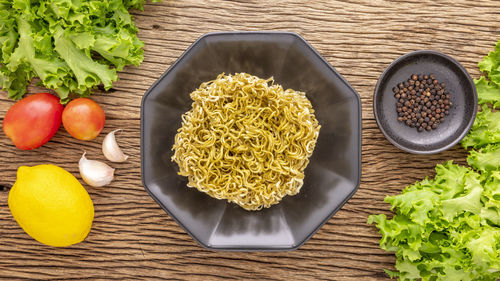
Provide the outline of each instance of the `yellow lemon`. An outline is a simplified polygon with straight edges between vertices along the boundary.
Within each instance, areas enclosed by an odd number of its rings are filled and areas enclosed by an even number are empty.
[[[63,247],[78,243],[84,240],[90,231],[94,215],[94,206],[88,193],[76,178],[69,172],[55,165],[40,165],[32,167],[20,166],[17,172],[17,180],[9,192],[8,204],[12,215],[25,232],[38,241],[49,246]]]

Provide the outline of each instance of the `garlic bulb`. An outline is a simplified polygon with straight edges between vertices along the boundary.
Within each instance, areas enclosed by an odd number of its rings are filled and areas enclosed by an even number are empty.
[[[125,155],[117,144],[115,136],[115,132],[116,132],[122,129],[117,129],[107,134],[103,141],[102,148],[103,153],[106,158],[110,161],[115,162],[123,162],[127,160],[128,156]]]
[[[110,183],[113,179],[115,170],[108,165],[102,162],[94,160],[88,160],[85,156],[86,152],[84,152],[79,162],[79,170],[83,180],[89,185],[94,187],[98,187],[106,185]]]

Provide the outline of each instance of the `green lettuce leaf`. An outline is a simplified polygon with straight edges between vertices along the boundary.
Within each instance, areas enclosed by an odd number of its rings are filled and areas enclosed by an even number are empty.
[[[484,76],[481,76],[480,79],[474,79],[474,81],[476,88],[478,96],[478,100],[479,104],[491,103],[495,108],[500,106],[500,88],[497,86],[490,83],[486,80]]]
[[[54,36],[54,41],[55,49],[57,52],[73,72],[78,83],[78,87],[81,92],[95,87],[102,82],[106,90],[112,87],[112,82],[118,79],[115,69],[111,69],[107,66],[94,61],[90,56],[76,46],[71,39],[67,38],[64,31],[61,27],[57,27]]]
[[[485,146],[489,144],[496,143],[500,142],[500,111],[492,112],[487,106],[483,106],[482,111],[478,112],[474,123],[468,135],[463,139],[461,143],[464,148],[471,147],[475,148],[479,148]]]
[[[466,195],[455,197],[451,199],[443,200],[440,205],[440,210],[442,214],[442,218],[450,222],[457,216],[467,212],[471,214],[479,215],[481,211],[481,202],[480,200],[483,189],[479,182],[478,175],[471,173],[467,173],[463,186],[465,191],[466,189],[468,193]]]
[[[14,74],[19,71],[30,72],[27,77],[35,75],[39,77],[44,85],[48,88],[54,89],[61,88],[63,94],[60,94],[61,99],[66,99],[69,89],[67,86],[67,80],[71,80],[72,75],[66,63],[56,57],[51,53],[45,53],[37,52],[35,45],[33,32],[28,21],[22,18],[18,18],[17,23],[18,29],[20,36],[18,46],[11,55],[6,64],[7,70]],[[20,99],[25,92],[25,88],[21,88],[16,91],[16,89],[9,89],[9,97],[16,99]],[[30,81],[24,80],[24,86]]]
[[[478,170],[485,173],[500,170],[500,144],[495,144],[493,145],[489,145],[479,150],[480,151],[471,150],[467,159],[468,164]]]
[[[484,191],[482,201],[485,207],[482,211],[481,217],[482,217],[484,222],[495,226],[500,227],[500,171],[494,171],[489,174],[483,176],[484,187]]]
[[[486,72],[491,82],[497,86],[498,87],[500,87],[500,40],[496,43],[494,51],[491,51],[478,65],[480,70]]]

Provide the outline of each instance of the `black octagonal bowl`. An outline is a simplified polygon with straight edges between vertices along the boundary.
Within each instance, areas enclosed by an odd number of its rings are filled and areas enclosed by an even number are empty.
[[[204,34],[153,84],[143,97],[141,109],[141,143],[142,179],[146,190],[166,212],[200,244],[208,249],[249,251],[256,250],[288,250],[298,248],[332,217],[355,192],[359,186],[361,169],[361,109],[359,96],[340,74],[321,57],[303,38],[294,33],[274,32],[229,32]],[[212,198],[196,189],[187,187],[187,179],[177,174],[178,166],[170,160],[173,153],[171,149],[177,129],[181,126],[181,115],[190,109],[192,103],[189,94],[203,82],[215,79],[221,72],[228,73],[246,72],[263,78],[274,77],[276,82],[287,88],[304,91],[315,109],[317,118],[322,126],[314,153],[306,170],[304,184],[299,194],[285,197],[280,203],[260,211],[247,211],[234,204]]]
[[[461,64],[451,57],[439,52],[430,50],[422,50],[406,54],[398,58],[387,67],[378,80],[374,91],[373,110],[379,128],[386,138],[395,146],[405,151],[416,154],[432,154],[444,151],[457,144],[467,134],[474,122],[478,105],[476,89],[472,79],[466,70]],[[398,116],[396,109],[397,102],[392,89],[401,82],[407,81],[412,74],[431,74],[435,75],[437,80],[446,84],[446,90],[450,92],[452,105],[449,111],[450,113],[435,130],[418,132],[416,128],[412,128],[397,120]]]

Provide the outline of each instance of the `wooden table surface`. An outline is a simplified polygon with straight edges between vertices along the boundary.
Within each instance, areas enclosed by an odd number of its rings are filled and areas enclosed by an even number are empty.
[[[403,187],[432,173],[435,165],[449,159],[465,164],[466,153],[458,145],[446,152],[430,156],[411,155],[398,150],[385,139],[377,127],[372,111],[372,93],[378,77],[391,61],[407,52],[422,49],[438,50],[454,57],[476,78],[479,74],[477,64],[500,37],[500,6],[498,1],[412,1],[358,0],[340,1],[318,0],[229,1],[213,0],[167,0],[162,3],[146,5],[144,12],[133,11],[141,39],[145,41],[145,58],[141,67],[127,67],[120,75],[120,80],[109,93],[97,92],[94,97],[103,107],[108,116],[104,132],[94,141],[86,142],[74,140],[61,128],[51,141],[39,149],[27,152],[16,149],[4,134],[0,134],[0,184],[13,184],[18,166],[52,163],[67,169],[79,178],[77,163],[84,149],[90,158],[104,160],[99,148],[105,133],[118,128],[126,129],[119,139],[125,152],[132,157],[125,163],[116,165],[116,177],[111,185],[98,188],[86,187],[95,205],[95,218],[91,232],[84,242],[68,248],[54,248],[42,245],[30,238],[13,219],[7,206],[8,190],[0,190],[0,279],[26,278],[133,280],[137,279],[204,280],[210,279],[307,280],[387,280],[382,270],[393,266],[394,256],[381,250],[378,245],[379,235],[375,227],[366,224],[368,214],[388,212],[389,205],[382,201],[386,195],[399,193]],[[140,166],[140,102],[145,91],[176,59],[194,41],[205,32],[234,30],[283,30],[298,32],[345,77],[361,96],[363,123],[362,175],[361,186],[353,198],[300,249],[289,252],[219,252],[206,250],[200,246],[159,207],[145,191],[141,183]],[[2,91],[0,99],[1,120],[12,103]],[[37,92],[42,88],[30,87],[29,92]]]

